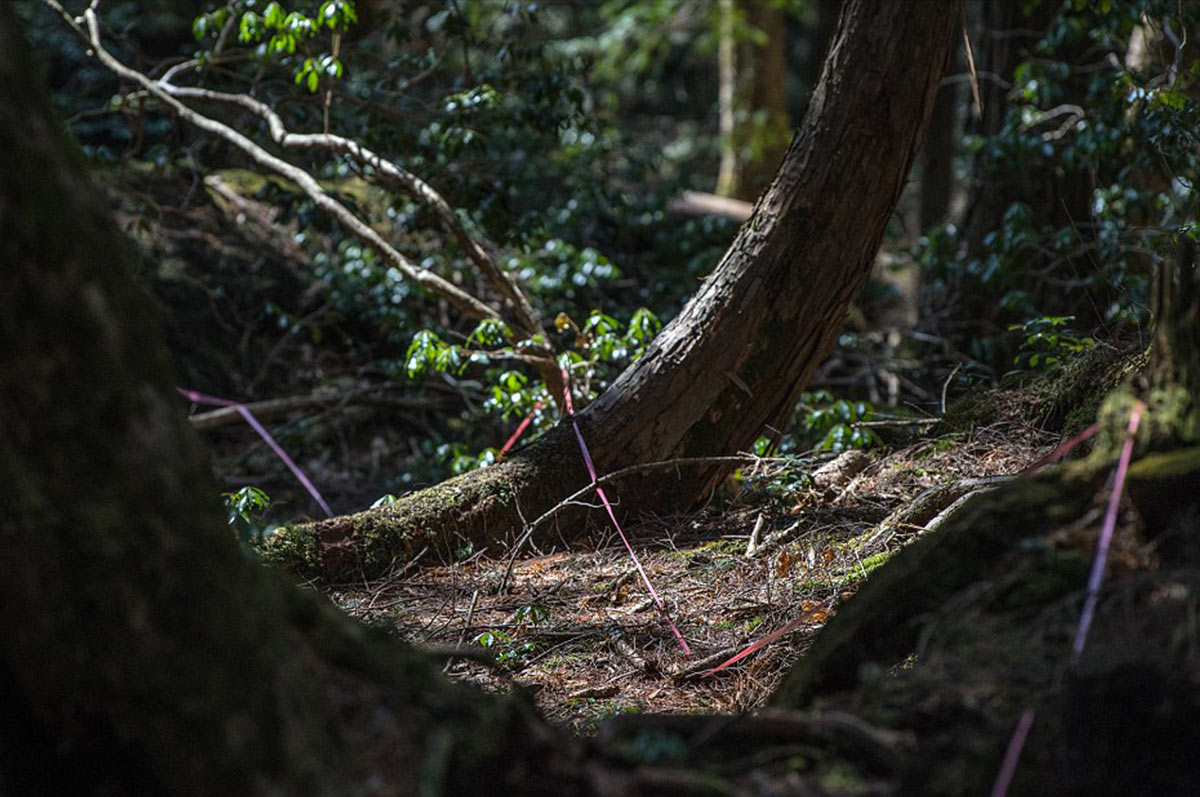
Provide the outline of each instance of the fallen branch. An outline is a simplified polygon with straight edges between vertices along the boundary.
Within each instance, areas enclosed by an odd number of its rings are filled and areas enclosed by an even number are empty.
[[[279,417],[297,411],[354,404],[377,405],[405,409],[426,409],[438,407],[444,402],[440,399],[419,397],[385,397],[378,394],[386,388],[373,387],[334,393],[319,393],[306,396],[293,396],[248,403],[243,405],[261,420]],[[193,428],[201,430],[217,428],[243,419],[236,407],[231,406],[194,414],[188,417]]]
[[[968,499],[978,493],[990,490],[1016,478],[1010,474],[961,480],[952,484],[931,487],[894,511],[865,536],[862,547],[885,545],[896,535],[903,532],[925,533],[941,525],[964,505]]]
[[[455,211],[441,195],[421,178],[351,139],[332,134],[301,134],[289,132],[278,114],[266,104],[248,95],[226,93],[207,89],[176,86],[164,79],[156,84],[173,97],[213,102],[235,106],[255,114],[266,122],[271,139],[284,149],[325,149],[348,156],[362,166],[370,167],[385,185],[398,188],[421,200],[433,209],[447,229],[459,242],[468,256],[500,294],[512,303],[519,326],[528,336],[545,335],[545,330],[527,298],[520,290],[511,274],[501,268],[489,254],[483,244],[468,232]],[[373,175],[364,175],[369,181]]]
[[[753,211],[753,204],[746,201],[704,192],[685,191],[668,203],[667,207],[669,211],[683,215],[698,216],[716,216],[730,219],[736,222],[744,222],[749,219]]]

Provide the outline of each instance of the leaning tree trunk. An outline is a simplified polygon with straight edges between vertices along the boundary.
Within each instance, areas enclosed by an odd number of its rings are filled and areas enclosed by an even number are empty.
[[[846,3],[808,112],[777,175],[717,268],[680,314],[660,334],[646,353],[579,417],[600,471],[670,459],[712,456],[743,450],[761,433],[785,426],[799,394],[835,340],[852,296],[869,271],[920,142],[961,17],[961,3],[861,1]],[[465,544],[492,545],[587,482],[572,431],[562,425],[500,466],[460,477],[385,508],[299,527],[277,534],[270,554],[278,561],[332,578],[373,573],[435,541],[452,551]],[[729,464],[715,464],[638,477],[617,486],[624,510],[687,505],[708,493],[728,470]]]

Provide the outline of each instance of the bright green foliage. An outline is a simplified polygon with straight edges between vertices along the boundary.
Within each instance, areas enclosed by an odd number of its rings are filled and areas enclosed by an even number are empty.
[[[505,420],[532,416],[532,436],[552,425],[558,419],[553,410],[555,403],[542,380],[533,381],[524,371],[492,365],[515,358],[521,347],[512,343],[514,336],[505,324],[494,319],[485,319],[467,336],[466,345],[447,344],[435,332],[424,330],[415,334],[406,352],[404,370],[409,379],[421,379],[432,371],[461,375],[473,370],[485,375],[491,386],[482,407]],[[564,343],[568,347],[560,357],[560,366],[570,373],[574,392],[590,401],[618,371],[641,356],[662,324],[647,308],[639,308],[625,325],[598,311],[591,311],[581,327],[564,313],[556,321],[557,331],[568,335]],[[491,447],[474,456],[451,446],[440,455],[456,474],[472,467],[483,467],[496,461],[496,451]]]
[[[251,546],[257,544],[267,537],[274,528],[274,524],[267,524],[264,520],[264,515],[270,504],[270,498],[263,490],[250,486],[245,486],[234,492],[221,494],[226,507],[228,525],[235,530],[238,538],[244,545]]]
[[[1092,337],[1080,337],[1073,332],[1068,325],[1074,318],[1067,316],[1034,318],[1023,323],[1010,326],[1010,331],[1019,331],[1022,337],[1021,349],[1014,361],[1016,365],[1033,369],[1040,368],[1051,369],[1061,366],[1063,356],[1079,353],[1096,344]]]
[[[322,78],[333,80],[343,78],[343,65],[337,55],[340,35],[358,20],[353,0],[324,0],[311,16],[296,10],[288,11],[277,2],[271,2],[259,11],[254,10],[262,5],[257,0],[232,0],[214,11],[197,16],[192,25],[193,36],[202,44],[221,44],[228,25],[236,24],[239,43],[256,45],[254,56],[262,60],[277,59],[294,67],[294,84],[305,86],[310,93],[316,93]],[[316,48],[318,36],[324,32],[329,32],[331,52],[322,52]],[[196,56],[204,61],[219,55],[208,48],[198,51]]]
[[[443,443],[436,448],[436,461],[452,475],[458,475],[474,469],[486,467],[495,463],[498,459],[498,449],[491,447],[486,448],[476,454],[470,453],[462,443]]]
[[[392,494],[388,493],[381,496],[373,502],[370,506],[372,509],[391,505],[397,502],[399,498]]]
[[[813,447],[816,451],[840,452],[850,449],[865,449],[879,444],[879,438],[870,428],[859,426],[862,422],[870,421],[874,416],[874,407],[868,402],[836,399],[826,390],[803,394],[797,408],[798,422],[810,439],[818,440]]]
[[[506,420],[522,416],[534,411],[534,406],[540,403],[545,403],[548,398],[544,384],[540,383],[532,389],[529,386],[530,379],[520,371],[508,370],[500,373],[491,389],[491,394],[485,403],[486,409],[498,413]]]
[[[548,619],[550,612],[549,608],[540,604],[527,604],[519,607],[512,616],[512,633],[497,629],[482,632],[473,639],[473,643],[485,648],[495,650],[497,663],[516,670],[525,666],[529,657],[537,651],[538,643],[531,641],[519,641],[523,631],[536,626]]]

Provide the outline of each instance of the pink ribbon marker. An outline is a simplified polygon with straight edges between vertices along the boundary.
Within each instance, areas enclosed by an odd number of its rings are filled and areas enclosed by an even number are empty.
[[[686,655],[691,655],[690,647],[678,629],[664,603],[653,586],[643,566],[616,518],[611,504],[602,487],[598,485],[598,475],[589,451],[575,419],[568,372],[564,369],[562,373],[566,411],[570,420],[592,483],[596,488],[596,493],[601,500],[615,528],[658,609],[666,621],[679,644]]]
[[[180,393],[194,403],[212,406],[233,407],[264,441],[276,455],[295,476],[326,514],[327,517],[334,517],[330,507],[315,486],[243,403],[220,398],[181,388],[176,388]]]
[[[792,631],[804,623],[809,619],[810,614],[806,613],[800,617],[796,618],[770,634],[755,641],[733,656],[716,667],[704,673],[704,677],[709,677],[726,668],[775,641],[787,633]]]
[[[502,448],[499,454],[500,458],[504,457],[520,438],[530,425],[533,419],[542,406],[542,401],[538,400],[534,405],[533,410],[521,422]]]
[[[1079,663],[1094,616],[1104,575],[1110,543],[1114,533],[1123,489],[1139,425],[1143,405],[1139,402],[1132,409],[1125,438],[1115,474],[1114,481],[1087,586],[1087,593],[1073,645],[1072,663]]]
[[[1019,719],[1016,727],[1008,745],[1001,767],[991,793],[992,797],[1006,797],[1018,764],[1020,756],[1029,732],[1034,720],[1034,711],[1030,708],[1026,708]]]

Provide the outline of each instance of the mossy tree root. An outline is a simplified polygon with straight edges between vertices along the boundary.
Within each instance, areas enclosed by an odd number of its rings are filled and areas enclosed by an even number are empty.
[[[316,578],[328,583],[379,576],[428,549],[446,562],[461,558],[464,554],[489,548],[497,555],[517,538],[527,523],[588,482],[574,438],[561,425],[510,459],[488,468],[472,471],[410,495],[384,507],[280,529],[264,544],[263,555],[269,562],[306,578]],[[583,512],[564,512],[539,532],[552,539],[571,539],[587,526]]]

